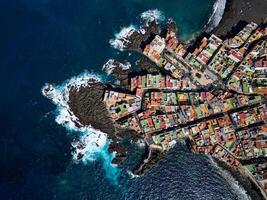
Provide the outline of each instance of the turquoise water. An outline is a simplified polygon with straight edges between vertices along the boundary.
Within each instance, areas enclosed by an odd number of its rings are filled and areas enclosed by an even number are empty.
[[[118,171],[109,165],[112,155],[108,154],[106,145],[101,156],[97,155],[93,161],[74,163],[72,156],[71,142],[72,136],[66,129],[55,122],[57,107],[41,95],[41,89],[46,82],[59,84],[70,78],[87,70],[91,72],[99,72],[102,66],[109,58],[128,59],[132,61],[137,55],[129,56],[127,52],[120,52],[110,47],[109,41],[122,27],[139,23],[138,15],[147,10],[156,8],[162,11],[166,17],[173,17],[177,22],[182,38],[189,38],[195,33],[201,30],[202,26],[207,22],[212,10],[213,1],[203,0],[162,0],[158,1],[124,0],[76,0],[16,0],[12,1],[2,0],[0,4],[0,23],[2,27],[0,41],[0,86],[2,93],[0,100],[1,121],[0,148],[1,155],[0,164],[0,193],[1,199],[24,199],[44,200],[58,199],[62,200],[99,199],[212,199],[235,199],[239,194],[208,160],[206,157],[192,154],[186,151],[184,145],[179,145],[150,172],[142,177],[133,179],[128,175],[127,170],[131,170],[140,159],[144,150],[138,146],[125,142],[129,156]]]

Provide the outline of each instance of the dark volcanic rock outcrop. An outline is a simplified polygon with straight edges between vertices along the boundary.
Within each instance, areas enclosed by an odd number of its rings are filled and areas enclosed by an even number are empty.
[[[129,87],[128,80],[128,75],[132,72],[131,68],[131,64],[128,62],[127,61],[121,62],[118,61],[113,59],[111,59],[103,66],[102,71],[103,71],[107,73],[112,75],[115,79],[119,81],[119,85],[125,87],[125,88]]]
[[[118,164],[124,160],[126,156],[126,152],[122,147],[120,141],[125,137],[126,137],[136,142],[141,137],[132,130],[128,130],[124,128],[120,127],[114,123],[112,119],[110,118],[109,113],[103,101],[103,99],[106,87],[105,85],[99,82],[96,82],[84,87],[82,85],[78,90],[75,86],[70,88],[69,97],[69,104],[70,108],[74,115],[78,118],[80,123],[84,126],[90,125],[97,129],[98,129],[107,134],[111,142],[109,146],[109,152],[116,152],[116,156],[112,162]]]
[[[69,105],[71,110],[74,114],[79,120],[82,125],[91,125],[95,128],[100,130],[105,133],[107,133],[109,138],[111,139],[111,143],[109,147],[109,152],[113,152],[116,151],[116,158],[111,162],[119,164],[126,156],[126,154],[118,142],[118,139],[116,135],[116,128],[113,121],[111,119],[103,101],[104,92],[106,87],[101,83],[94,83],[89,86],[84,87],[80,87],[78,91],[75,87],[71,87],[69,94]]]
[[[105,90],[105,86],[101,83],[94,83],[89,86],[85,87],[80,87],[78,91],[75,87],[71,87],[69,94],[69,105],[71,110],[74,114],[79,120],[82,125],[91,125],[95,128],[100,130],[105,133],[106,133],[114,140],[115,127],[113,122],[111,119],[103,101],[103,98]]]
[[[148,59],[149,58],[144,57],[142,58],[137,61],[136,60],[136,65],[138,66],[141,71],[145,71],[149,73],[154,73],[158,72],[157,66]]]
[[[127,156],[125,151],[122,147],[122,146],[115,142],[112,142],[109,146],[109,152],[111,153],[115,151],[116,152],[116,156],[112,161],[112,163],[116,164],[120,164],[126,157]]]
[[[142,42],[147,40],[151,35],[151,33],[158,34],[161,32],[161,29],[159,24],[154,20],[147,25],[149,26],[144,26],[140,28],[143,30],[135,31],[130,35],[129,39],[130,43],[127,44],[126,48],[127,50],[131,50],[139,52],[142,52],[142,50],[141,46],[140,46]]]
[[[178,32],[178,29],[175,21],[171,19],[168,19],[166,25],[166,29],[169,31],[176,33]]]
[[[144,174],[156,165],[166,153],[159,150],[150,148],[149,150],[147,147],[146,152],[144,155],[143,162],[138,164],[133,170],[133,174],[137,175],[139,176]],[[144,157],[147,156],[147,158]]]

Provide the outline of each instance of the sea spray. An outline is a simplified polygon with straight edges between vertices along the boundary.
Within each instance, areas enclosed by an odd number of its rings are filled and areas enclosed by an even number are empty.
[[[119,32],[115,34],[115,38],[114,39],[110,39],[109,42],[112,47],[121,51],[123,51],[126,47],[126,45],[130,42],[129,39],[129,38],[132,34],[133,33],[137,30],[135,26],[133,25],[131,25],[127,27],[123,27],[120,32]]]
[[[138,175],[133,174],[130,170],[127,170],[127,173],[131,179],[141,177]]]
[[[135,32],[143,34],[145,33],[144,28],[145,27],[149,25],[152,21],[156,21],[156,23],[159,23],[165,20],[165,17],[161,11],[157,9],[153,10],[149,10],[144,12],[140,14],[140,21],[141,25],[139,27],[134,25],[130,25],[127,27],[123,27],[120,32],[116,33],[115,34],[115,38],[109,40],[109,42],[112,47],[121,51],[124,51],[127,47],[127,46],[130,42],[129,38],[130,38],[133,33]]]
[[[77,90],[82,87],[90,87],[90,84],[105,81],[104,77],[98,74],[85,72],[80,75],[72,78],[66,81],[61,85],[53,86],[55,85],[47,84],[42,88],[42,94],[51,100],[57,106],[56,113],[56,117],[55,121],[59,124],[63,126],[67,129],[68,134],[76,133],[80,137],[76,140],[71,143],[74,149],[72,153],[74,162],[89,163],[97,159],[101,159],[103,163],[103,168],[105,169],[107,176],[112,183],[118,184],[118,179],[119,171],[116,165],[112,164],[112,161],[115,156],[115,153],[109,153],[108,149],[109,145],[109,141],[107,135],[99,130],[94,129],[92,126],[82,126],[77,117],[73,113],[68,105],[70,88],[74,87]]]
[[[136,145],[140,148],[145,148],[146,144],[144,140],[140,139],[136,142]]]
[[[69,98],[69,91],[71,87],[75,87],[78,91],[80,87],[84,87],[96,82],[101,82],[103,78],[99,75],[91,73],[85,72],[81,74],[70,79],[65,81],[62,85],[58,85],[46,84],[45,85],[42,89],[42,94],[49,99],[56,105],[57,105],[57,114],[56,119],[55,119],[58,124],[62,125],[70,131],[79,131],[79,129],[76,124],[79,124],[79,126],[82,126],[77,118],[70,109],[68,104]]]
[[[103,65],[102,70],[102,71],[106,72],[108,75],[113,74],[111,73],[115,70],[114,69],[118,68],[123,71],[126,71],[130,69],[131,68],[131,64],[128,62],[122,63],[117,61],[113,59],[110,59]]]
[[[165,20],[165,16],[164,16],[163,12],[157,9],[153,9],[155,10],[149,10],[142,13],[141,14],[140,16],[143,24],[147,26],[153,21],[156,21],[157,23],[162,22]]]
[[[223,16],[226,4],[226,0],[217,0],[213,6],[213,11],[208,21],[208,22],[204,28],[205,31],[207,32],[211,32],[214,28],[218,26]]]
[[[112,164],[112,160],[115,158],[116,154],[115,152],[111,153],[110,154],[108,150],[109,146],[109,140],[107,139],[107,135],[100,131],[90,128],[80,137],[78,141],[75,141],[71,143],[75,150],[72,152],[73,158],[75,162],[81,162],[85,164],[89,163],[98,159],[102,160],[103,166],[104,170],[105,169],[107,177],[111,180],[113,184],[118,185],[118,180],[119,170],[115,164]]]

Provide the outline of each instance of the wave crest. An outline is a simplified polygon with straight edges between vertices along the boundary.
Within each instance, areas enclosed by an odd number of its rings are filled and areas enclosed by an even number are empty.
[[[157,9],[153,9],[155,10],[149,10],[142,13],[141,14],[140,16],[144,24],[144,25],[148,26],[152,21],[161,22],[165,20],[165,16],[164,16],[163,12]]]
[[[127,45],[130,41],[129,42],[129,37],[136,31],[137,31],[136,27],[133,25],[131,25],[127,27],[123,27],[120,32],[115,34],[115,38],[114,39],[110,39],[109,42],[112,47],[121,51],[123,51],[127,46]]]
[[[210,17],[206,26],[205,31],[207,32],[211,32],[214,28],[218,26],[223,16],[226,5],[226,0],[217,0],[213,6],[213,12]]]
[[[72,87],[75,87],[78,91],[80,87],[89,87],[91,83],[102,82],[102,76],[86,72],[78,76],[72,78],[66,81],[61,85],[57,86],[50,84],[46,84],[42,89],[42,94],[53,102],[57,107],[57,113],[55,121],[59,124],[65,127],[69,133],[76,132],[79,134],[79,138],[71,143],[74,150],[72,153],[74,162],[78,162],[87,163],[94,160],[99,159],[103,160],[103,165],[108,177],[113,183],[117,184],[118,172],[118,168],[111,163],[114,157],[115,157],[115,153],[111,154],[108,151],[109,141],[107,135],[99,130],[94,129],[92,126],[82,126],[77,117],[73,113],[70,108],[68,104],[69,98],[69,92]]]
[[[141,177],[138,175],[133,174],[130,170],[127,170],[127,173],[131,179]]]
[[[131,25],[127,27],[123,27],[119,33],[115,33],[115,38],[109,40],[110,45],[114,48],[119,50],[122,51],[126,49],[128,44],[130,43],[129,39],[131,35],[135,32],[139,33],[140,34],[144,34],[144,27],[146,27],[150,25],[148,24],[156,20],[156,24],[165,20],[165,17],[161,11],[157,9],[153,9],[155,10],[149,10],[144,12],[140,14],[141,24],[138,29],[136,26],[132,25]]]
[[[103,65],[102,70],[103,71],[107,73],[107,74],[111,74],[115,68],[119,68],[123,71],[129,70],[131,68],[131,64],[128,62],[122,63],[117,61],[113,59],[110,59]]]
[[[80,131],[78,127],[75,125],[77,124],[81,125],[78,119],[72,112],[69,107],[68,103],[69,99],[69,91],[71,87],[75,87],[78,91],[80,87],[84,87],[88,86],[93,83],[100,82],[102,81],[101,77],[98,75],[86,72],[78,76],[76,76],[66,81],[61,85],[56,86],[51,84],[46,83],[44,87],[42,89],[42,94],[49,99],[56,105],[57,105],[57,110],[58,112],[56,118],[56,122],[61,125],[62,125],[69,130]]]

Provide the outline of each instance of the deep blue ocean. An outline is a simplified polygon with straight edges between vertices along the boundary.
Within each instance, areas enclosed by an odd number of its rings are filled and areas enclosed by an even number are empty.
[[[137,178],[131,178],[127,172],[140,160],[144,149],[136,145],[131,145],[128,140],[125,143],[129,156],[118,171],[117,184],[113,184],[101,159],[97,159],[92,162],[77,164],[73,162],[71,154],[71,140],[66,129],[55,123],[56,107],[49,100],[42,96],[41,89],[45,83],[59,83],[86,70],[95,72],[99,72],[102,66],[109,58],[128,59],[128,52],[119,52],[110,46],[109,41],[122,27],[138,23],[138,16],[143,12],[149,9],[160,9],[166,17],[172,17],[177,22],[181,37],[186,40],[202,29],[207,22],[212,12],[215,0],[86,0],[0,0],[0,6],[0,84],[1,91],[0,106],[0,154],[0,199],[7,200],[48,200],[52,199],[67,200],[89,200],[104,199],[108,200],[127,199],[156,199],[193,200],[242,199],[242,191],[227,174],[218,170],[208,157],[201,155],[195,155],[187,151],[184,144],[180,143],[145,176]],[[133,60],[137,55],[132,55],[129,59]]]

